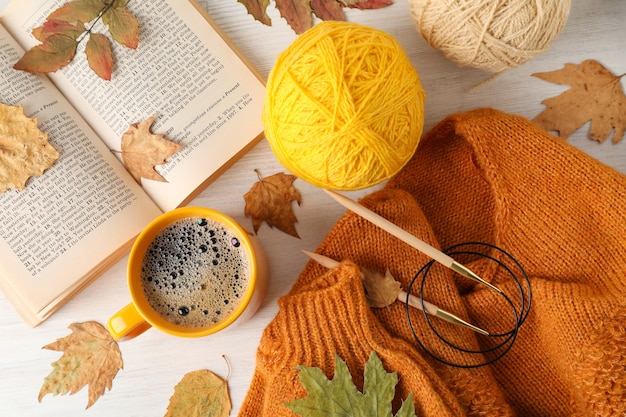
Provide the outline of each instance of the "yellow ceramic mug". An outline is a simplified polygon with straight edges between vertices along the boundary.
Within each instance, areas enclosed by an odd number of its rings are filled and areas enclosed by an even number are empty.
[[[152,326],[170,335],[186,337],[199,337],[215,333],[236,322],[240,322],[251,316],[258,309],[266,292],[268,277],[268,267],[263,251],[256,239],[231,218],[213,209],[202,207],[184,207],[163,214],[148,225],[139,235],[133,245],[128,261],[127,280],[132,302],[112,316],[106,324],[114,340],[135,337]]]

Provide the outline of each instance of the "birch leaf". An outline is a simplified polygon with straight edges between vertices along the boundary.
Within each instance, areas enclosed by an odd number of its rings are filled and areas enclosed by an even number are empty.
[[[29,178],[35,175],[42,175],[47,168],[51,167],[58,158],[59,154],[48,141],[48,134],[39,130],[36,118],[29,118],[24,115],[22,106],[11,106],[0,103],[0,193],[10,189],[23,190]]]
[[[244,196],[245,203],[244,213],[246,217],[251,216],[255,233],[256,233],[264,221],[272,228],[276,227],[283,232],[293,236],[299,238],[295,225],[297,219],[292,210],[292,201],[296,201],[300,206],[301,202],[300,192],[292,185],[296,178],[295,176],[282,173],[278,173],[262,179],[257,170],[260,181],[255,183],[251,188]]]
[[[69,326],[73,333],[50,344],[43,348],[63,352],[61,358],[52,364],[54,370],[45,378],[38,397],[40,402],[45,395],[50,394],[57,395],[74,394],[85,386],[89,385],[87,408],[91,407],[104,393],[106,389],[112,389],[112,381],[119,370],[123,368],[121,353],[118,346],[104,326],[96,322],[91,321],[82,323],[74,323]]]
[[[152,116],[138,124],[134,122],[122,136],[121,145],[123,162],[127,169],[133,176],[140,185],[142,178],[163,182],[167,182],[167,180],[155,170],[155,166],[164,164],[168,158],[180,150],[182,146],[174,142],[168,140],[161,134],[153,134],[150,130],[156,116]]]
[[[174,388],[174,393],[171,397],[165,417],[228,417],[232,408],[227,382],[208,370],[200,370],[186,374],[182,379]]]
[[[570,89],[555,97],[546,99],[542,103],[546,105],[546,109],[533,119],[534,123],[546,130],[559,132],[561,138],[566,139],[586,122],[591,121],[591,127],[589,133],[589,138],[602,143],[613,132],[613,142],[618,143],[622,138],[626,129],[626,97],[620,81],[625,74],[616,76],[595,60],[585,60],[579,65],[567,64],[560,70],[531,74],[546,81],[560,84],[571,85]]]
[[[33,29],[31,32],[35,38],[41,42],[45,42],[47,38],[53,35],[64,35],[76,40],[85,30],[83,25],[79,23],[72,23],[60,20],[56,20],[52,19],[47,21],[41,26]]]
[[[60,68],[69,64],[76,54],[77,45],[77,41],[73,38],[64,34],[52,34],[46,36],[44,42],[31,48],[30,50],[26,51],[22,58],[12,67],[17,70],[21,70],[33,73],[40,73],[55,72]]]
[[[92,33],[86,45],[85,52],[90,68],[101,78],[105,80],[110,80],[111,78],[113,63],[113,54],[110,41],[106,36],[98,33]]]
[[[393,417],[392,404],[398,379],[397,373],[387,373],[375,351],[372,351],[364,369],[363,393],[359,392],[353,381],[346,363],[336,354],[333,380],[329,380],[321,369],[313,367],[298,366],[300,381],[307,391],[308,396],[285,404],[292,412],[304,417],[323,417],[332,416],[357,417]],[[395,417],[416,417],[411,393],[401,406]]]
[[[48,16],[48,20],[61,20],[67,22],[77,22],[88,23],[95,19],[106,6],[108,2],[105,0],[76,0],[72,1],[69,1],[59,8],[55,10]]]
[[[105,11],[102,17],[103,23],[107,25],[112,38],[120,44],[132,49],[136,49],[138,46],[138,42],[139,22],[128,10],[126,7],[128,0],[115,0],[110,8]]]

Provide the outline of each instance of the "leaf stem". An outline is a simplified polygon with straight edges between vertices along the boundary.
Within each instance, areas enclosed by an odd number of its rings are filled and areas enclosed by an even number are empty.
[[[97,17],[93,20],[91,24],[81,36],[77,39],[77,43],[79,43],[84,39],[87,34],[91,34],[92,31],[96,24],[101,20],[103,15],[111,8],[114,2],[114,0],[112,0],[104,6],[99,12]]]
[[[226,355],[222,355],[222,357],[225,361],[227,365],[228,372],[226,377],[225,380],[228,381],[230,377],[231,373],[231,366],[230,362],[227,357]]]

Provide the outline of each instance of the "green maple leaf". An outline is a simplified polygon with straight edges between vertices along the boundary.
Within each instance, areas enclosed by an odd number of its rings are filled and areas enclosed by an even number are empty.
[[[291,411],[304,417],[325,417],[335,415],[339,415],[347,417],[392,417],[392,403],[398,379],[397,373],[387,373],[376,353],[372,350],[368,362],[365,364],[363,394],[356,387],[346,364],[339,356],[335,354],[335,367],[333,380],[329,380],[320,368],[312,367],[298,366],[300,381],[307,391],[309,396],[285,404]],[[395,417],[416,417],[411,393],[403,403]]]

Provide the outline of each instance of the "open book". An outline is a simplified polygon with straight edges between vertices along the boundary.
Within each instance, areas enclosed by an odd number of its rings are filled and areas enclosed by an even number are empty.
[[[263,79],[227,39],[196,0],[166,0],[130,1],[127,8],[140,22],[139,45],[136,51],[114,44],[115,64],[111,81],[102,80],[88,67],[81,43],[74,59],[68,66],[46,76],[35,75],[11,68],[27,49],[39,43],[31,34],[32,29],[41,25],[52,11],[66,2],[59,0],[13,0],[0,18],[0,102],[11,105],[22,104],[26,116],[35,118],[61,157],[42,176],[31,178],[23,191],[9,190],[0,195],[0,289],[29,325],[36,326],[126,253],[138,233],[159,214],[185,204],[262,137],[261,111],[265,92]],[[131,123],[138,123],[153,115],[157,118],[150,130],[184,146],[165,163],[155,168],[168,182],[144,180],[140,186],[124,167],[119,154],[122,136]]]

